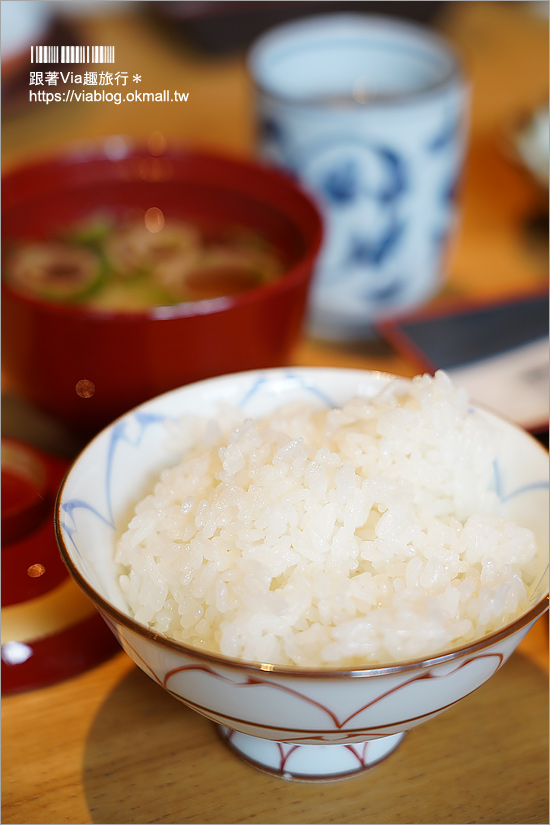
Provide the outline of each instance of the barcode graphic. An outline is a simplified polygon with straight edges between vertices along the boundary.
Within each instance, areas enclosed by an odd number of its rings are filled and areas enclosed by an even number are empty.
[[[106,64],[115,62],[115,46],[31,46],[31,63],[77,63]]]

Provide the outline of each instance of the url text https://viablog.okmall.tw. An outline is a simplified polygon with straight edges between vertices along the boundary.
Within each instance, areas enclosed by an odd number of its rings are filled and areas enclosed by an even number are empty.
[[[40,90],[29,90],[29,101],[48,104],[52,103],[76,103],[83,102],[90,103],[109,102],[119,105],[123,103],[146,103],[150,102],[185,103],[189,101],[189,92],[172,91],[167,89],[157,92],[130,91],[126,92],[93,89],[88,91],[71,89],[61,92],[55,92],[44,89]]]

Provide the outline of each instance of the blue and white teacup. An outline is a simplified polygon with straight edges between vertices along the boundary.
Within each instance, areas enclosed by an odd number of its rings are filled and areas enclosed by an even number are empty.
[[[315,277],[310,312],[310,328],[313,333],[328,339],[358,339],[371,337],[375,322],[422,304],[438,290],[445,275],[446,250],[457,216],[455,196],[465,153],[468,89],[452,49],[432,31],[394,19],[360,14],[335,14],[307,18],[271,29],[254,43],[249,54],[249,69],[256,86],[260,156],[294,174],[319,204],[325,219],[325,240]]]

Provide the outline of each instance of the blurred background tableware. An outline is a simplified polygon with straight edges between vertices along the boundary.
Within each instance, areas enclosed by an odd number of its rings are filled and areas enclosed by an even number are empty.
[[[549,164],[550,125],[548,103],[538,107],[528,115],[517,125],[515,135],[515,145],[518,156],[529,171],[544,188],[548,189]]]
[[[56,494],[70,463],[66,459],[40,450],[18,439],[2,437],[2,549],[1,668],[2,695],[40,688],[77,676],[110,658],[117,650],[110,632],[69,576],[60,558],[52,529],[52,523]]]
[[[249,161],[181,149],[136,147],[121,137],[111,137],[96,147],[76,147],[62,155],[23,166],[4,177],[2,215],[4,270],[3,284],[2,367],[11,385],[18,394],[77,433],[89,435],[142,400],[185,383],[225,372],[286,364],[300,336],[313,264],[321,241],[321,219],[313,203],[282,173]],[[165,268],[162,281],[179,279],[169,305],[163,292],[151,300],[152,305],[133,303],[130,289],[118,302],[92,305],[94,298],[78,300],[72,289],[87,289],[87,277],[101,279],[107,258],[137,258],[128,267],[147,268],[147,250],[155,244],[181,244],[181,238],[162,240],[172,221],[184,222],[183,235],[194,223],[211,231],[255,232],[249,243],[269,243],[280,269],[272,279],[256,273],[260,263],[233,263],[225,256],[214,271],[187,263],[196,252],[175,248],[175,269],[167,270],[168,247],[153,251]],[[134,236],[118,236],[107,251],[101,248],[97,265],[81,258],[90,252],[61,251],[51,243],[75,224],[104,215],[106,210],[124,221],[129,209],[137,213]],[[195,288],[206,279],[221,281],[219,292]],[[37,270],[41,278],[43,293],[34,290]],[[182,260],[192,270],[183,274],[176,270]],[[210,257],[224,251],[220,240]],[[235,279],[243,281],[243,289],[233,289]],[[122,275],[122,284],[133,278],[132,272]],[[43,261],[30,260],[31,255],[47,256]],[[184,297],[178,301],[181,279]]]
[[[77,46],[78,38],[69,21],[60,16],[52,3],[41,0],[3,0],[1,7],[2,11],[1,40],[1,75],[2,109],[3,114],[25,110],[28,101],[29,61],[31,48],[48,48],[60,43],[69,46]],[[45,60],[39,64],[39,69],[45,72],[55,72],[57,68],[55,61]]]
[[[394,17],[429,24],[436,20],[444,4],[437,0],[425,2],[411,2],[399,0],[392,0],[391,4],[384,0],[297,0],[290,2],[265,2],[261,0],[236,0],[232,2],[213,0],[193,2],[174,2],[170,0],[153,0],[148,5],[151,16],[159,22],[170,38],[190,41],[203,52],[218,57],[249,48],[254,39],[272,27],[289,21],[321,14],[349,11],[373,14],[390,14]]]
[[[446,310],[417,311],[380,324],[378,329],[394,348],[416,363],[419,371],[432,373],[437,369],[444,369],[453,380],[466,388],[472,398],[499,412],[536,435],[547,444],[549,411],[549,359],[548,320],[549,296],[547,288],[537,293],[516,296],[500,302],[458,303]]]
[[[358,339],[371,337],[373,322],[422,304],[438,290],[445,277],[448,242],[456,221],[456,199],[466,146],[468,91],[458,60],[450,46],[430,30],[384,17],[346,14],[315,17],[288,23],[265,33],[252,47],[248,64],[257,89],[258,143],[261,156],[289,170],[316,199],[325,217],[326,233],[315,277],[310,309],[310,326],[313,334],[331,339]]]
[[[48,4],[35,0],[29,0],[24,3],[7,2],[2,4],[1,53],[2,73],[2,83],[5,83],[16,74],[23,71],[27,64],[30,46],[45,43],[50,35],[52,23],[52,14]]]
[[[495,476],[503,517],[532,530],[539,549],[530,573],[526,603],[517,616],[475,640],[444,647],[428,657],[346,666],[299,666],[241,659],[170,638],[134,616],[119,582],[115,548],[137,501],[151,491],[151,480],[177,461],[177,450],[169,442],[167,427],[185,415],[216,418],[221,405],[235,407],[251,420],[271,415],[286,404],[311,403],[317,411],[337,407],[355,397],[372,398],[386,387],[392,376],[365,370],[312,369],[250,371],[196,383],[154,399],[126,415],[100,433],[79,456],[63,483],[56,509],[56,534],[63,559],[79,587],[93,602],[129,656],[160,687],[219,726],[222,737],[244,760],[274,776],[301,780],[340,779],[369,770],[394,752],[407,733],[454,705],[495,675],[540,616],[548,610],[548,471],[546,451],[531,435],[503,419],[472,407],[471,414],[482,419],[495,441]],[[296,580],[282,600],[309,600]],[[256,473],[275,467],[253,446]],[[211,603],[209,586],[204,581],[191,589]],[[493,590],[478,593],[480,603],[487,596],[494,610],[498,600]],[[259,628],[248,629],[245,610],[239,632],[245,638]],[[443,440],[448,429],[439,421],[434,430]],[[142,520],[138,529],[142,535],[155,526]],[[259,558],[242,554],[241,563],[247,558],[267,570]],[[273,615],[258,608],[251,612],[258,617]],[[413,625],[417,620],[410,606],[405,609]],[[144,596],[143,612],[153,613]],[[434,443],[433,450],[445,449],[445,444]],[[186,573],[186,582],[191,588],[191,573]],[[142,591],[148,586],[136,576]],[[162,582],[171,591],[168,576]],[[157,586],[165,572],[153,580]],[[261,625],[259,635],[271,625]],[[278,491],[282,474],[273,488]],[[177,506],[177,493],[170,506]]]
[[[522,167],[534,180],[540,187],[547,201],[548,195],[550,152],[550,120],[548,103],[545,101],[531,110],[515,117],[513,122],[509,123],[504,131],[503,147],[505,154]]]

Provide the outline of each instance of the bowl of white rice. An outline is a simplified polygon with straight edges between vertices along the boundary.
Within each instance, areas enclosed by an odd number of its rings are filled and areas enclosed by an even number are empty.
[[[221,736],[233,750],[256,767],[283,778],[315,780],[344,778],[369,769],[391,754],[411,728],[434,717],[482,685],[502,666],[534,623],[548,609],[548,453],[537,440],[516,425],[477,405],[442,372],[405,378],[363,370],[300,368],[252,371],[210,379],[169,392],[134,409],[101,432],[76,459],[61,488],[56,506],[56,533],[63,560],[79,586],[90,597],[133,661],[170,694],[217,724]]]

